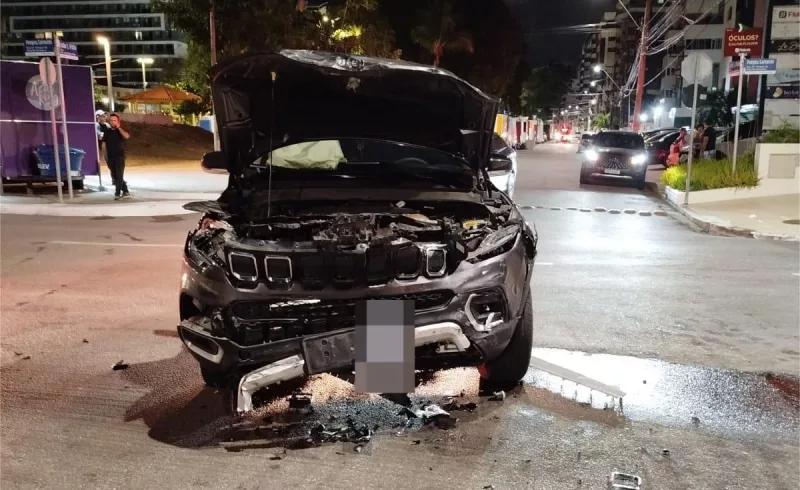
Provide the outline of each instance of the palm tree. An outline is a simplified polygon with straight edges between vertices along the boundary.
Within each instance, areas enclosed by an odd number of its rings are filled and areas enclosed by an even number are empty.
[[[471,54],[474,50],[471,37],[467,33],[457,31],[457,22],[453,10],[453,4],[447,0],[433,0],[428,7],[418,13],[419,23],[410,33],[413,41],[427,50],[432,54],[435,68],[439,66],[445,51],[463,51]]]

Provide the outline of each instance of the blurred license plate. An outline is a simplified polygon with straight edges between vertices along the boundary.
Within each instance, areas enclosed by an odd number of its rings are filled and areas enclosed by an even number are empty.
[[[604,173],[608,174],[619,175],[620,175],[620,171],[621,170],[615,169],[606,168],[605,170],[604,168]]]

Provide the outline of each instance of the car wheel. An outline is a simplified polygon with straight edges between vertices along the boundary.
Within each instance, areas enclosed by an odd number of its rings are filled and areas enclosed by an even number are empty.
[[[637,178],[635,182],[636,184],[636,188],[639,190],[644,190],[646,186],[646,172],[643,172],[641,176]]]
[[[214,371],[204,367],[201,367],[201,374],[206,386],[213,388],[228,388],[228,377],[222,373]]]
[[[588,184],[589,180],[590,172],[583,169],[581,169],[580,174],[580,184]]]
[[[533,345],[533,320],[532,299],[529,292],[522,316],[517,325],[509,343],[505,350],[495,359],[485,365],[481,370],[481,389],[485,391],[510,390],[516,386],[523,379],[529,368]]]

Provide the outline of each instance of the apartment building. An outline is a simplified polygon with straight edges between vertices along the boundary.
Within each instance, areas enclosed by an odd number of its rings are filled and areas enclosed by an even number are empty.
[[[77,44],[81,64],[93,65],[95,76],[100,84],[105,84],[104,48],[97,41],[98,36],[104,36],[110,40],[113,85],[128,88],[143,88],[142,68],[137,59],[142,58],[151,58],[155,61],[146,67],[145,74],[148,87],[160,83],[164,71],[179,59],[186,57],[187,47],[178,33],[171,29],[163,13],[153,11],[149,0],[108,0],[104,1],[80,0],[38,0],[18,1],[0,2],[0,45],[2,49],[0,56],[4,59],[25,59],[24,40],[44,37],[47,33],[60,32],[64,41]]]

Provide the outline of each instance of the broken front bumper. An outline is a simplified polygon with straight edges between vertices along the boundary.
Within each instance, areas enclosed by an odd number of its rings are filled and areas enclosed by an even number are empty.
[[[415,311],[415,343],[417,347],[416,369],[434,369],[483,363],[495,359],[507,346],[524,309],[534,257],[526,248],[525,235],[521,232],[510,251],[477,263],[463,262],[453,274],[442,278],[393,281],[385,286],[342,290],[305,291],[298,287],[285,291],[272,291],[263,286],[248,290],[237,289],[229,282],[222,268],[208,267],[201,270],[188,260],[184,260],[182,280],[181,305],[192,304],[196,314],[190,315],[182,308],[182,317],[187,318],[178,325],[179,336],[190,352],[205,369],[241,380],[239,384],[239,406],[242,411],[250,410],[249,396],[259,388],[308,374],[308,363],[304,361],[303,340],[306,335],[267,341],[250,342],[234,341],[231,334],[212,319],[211,311],[227,311],[235,305],[246,302],[354,301],[429,294],[445,291],[451,294],[445,305]],[[487,297],[501,298],[503,315],[478,316],[472,307]],[[324,333],[342,333],[353,327],[330,329]]]

